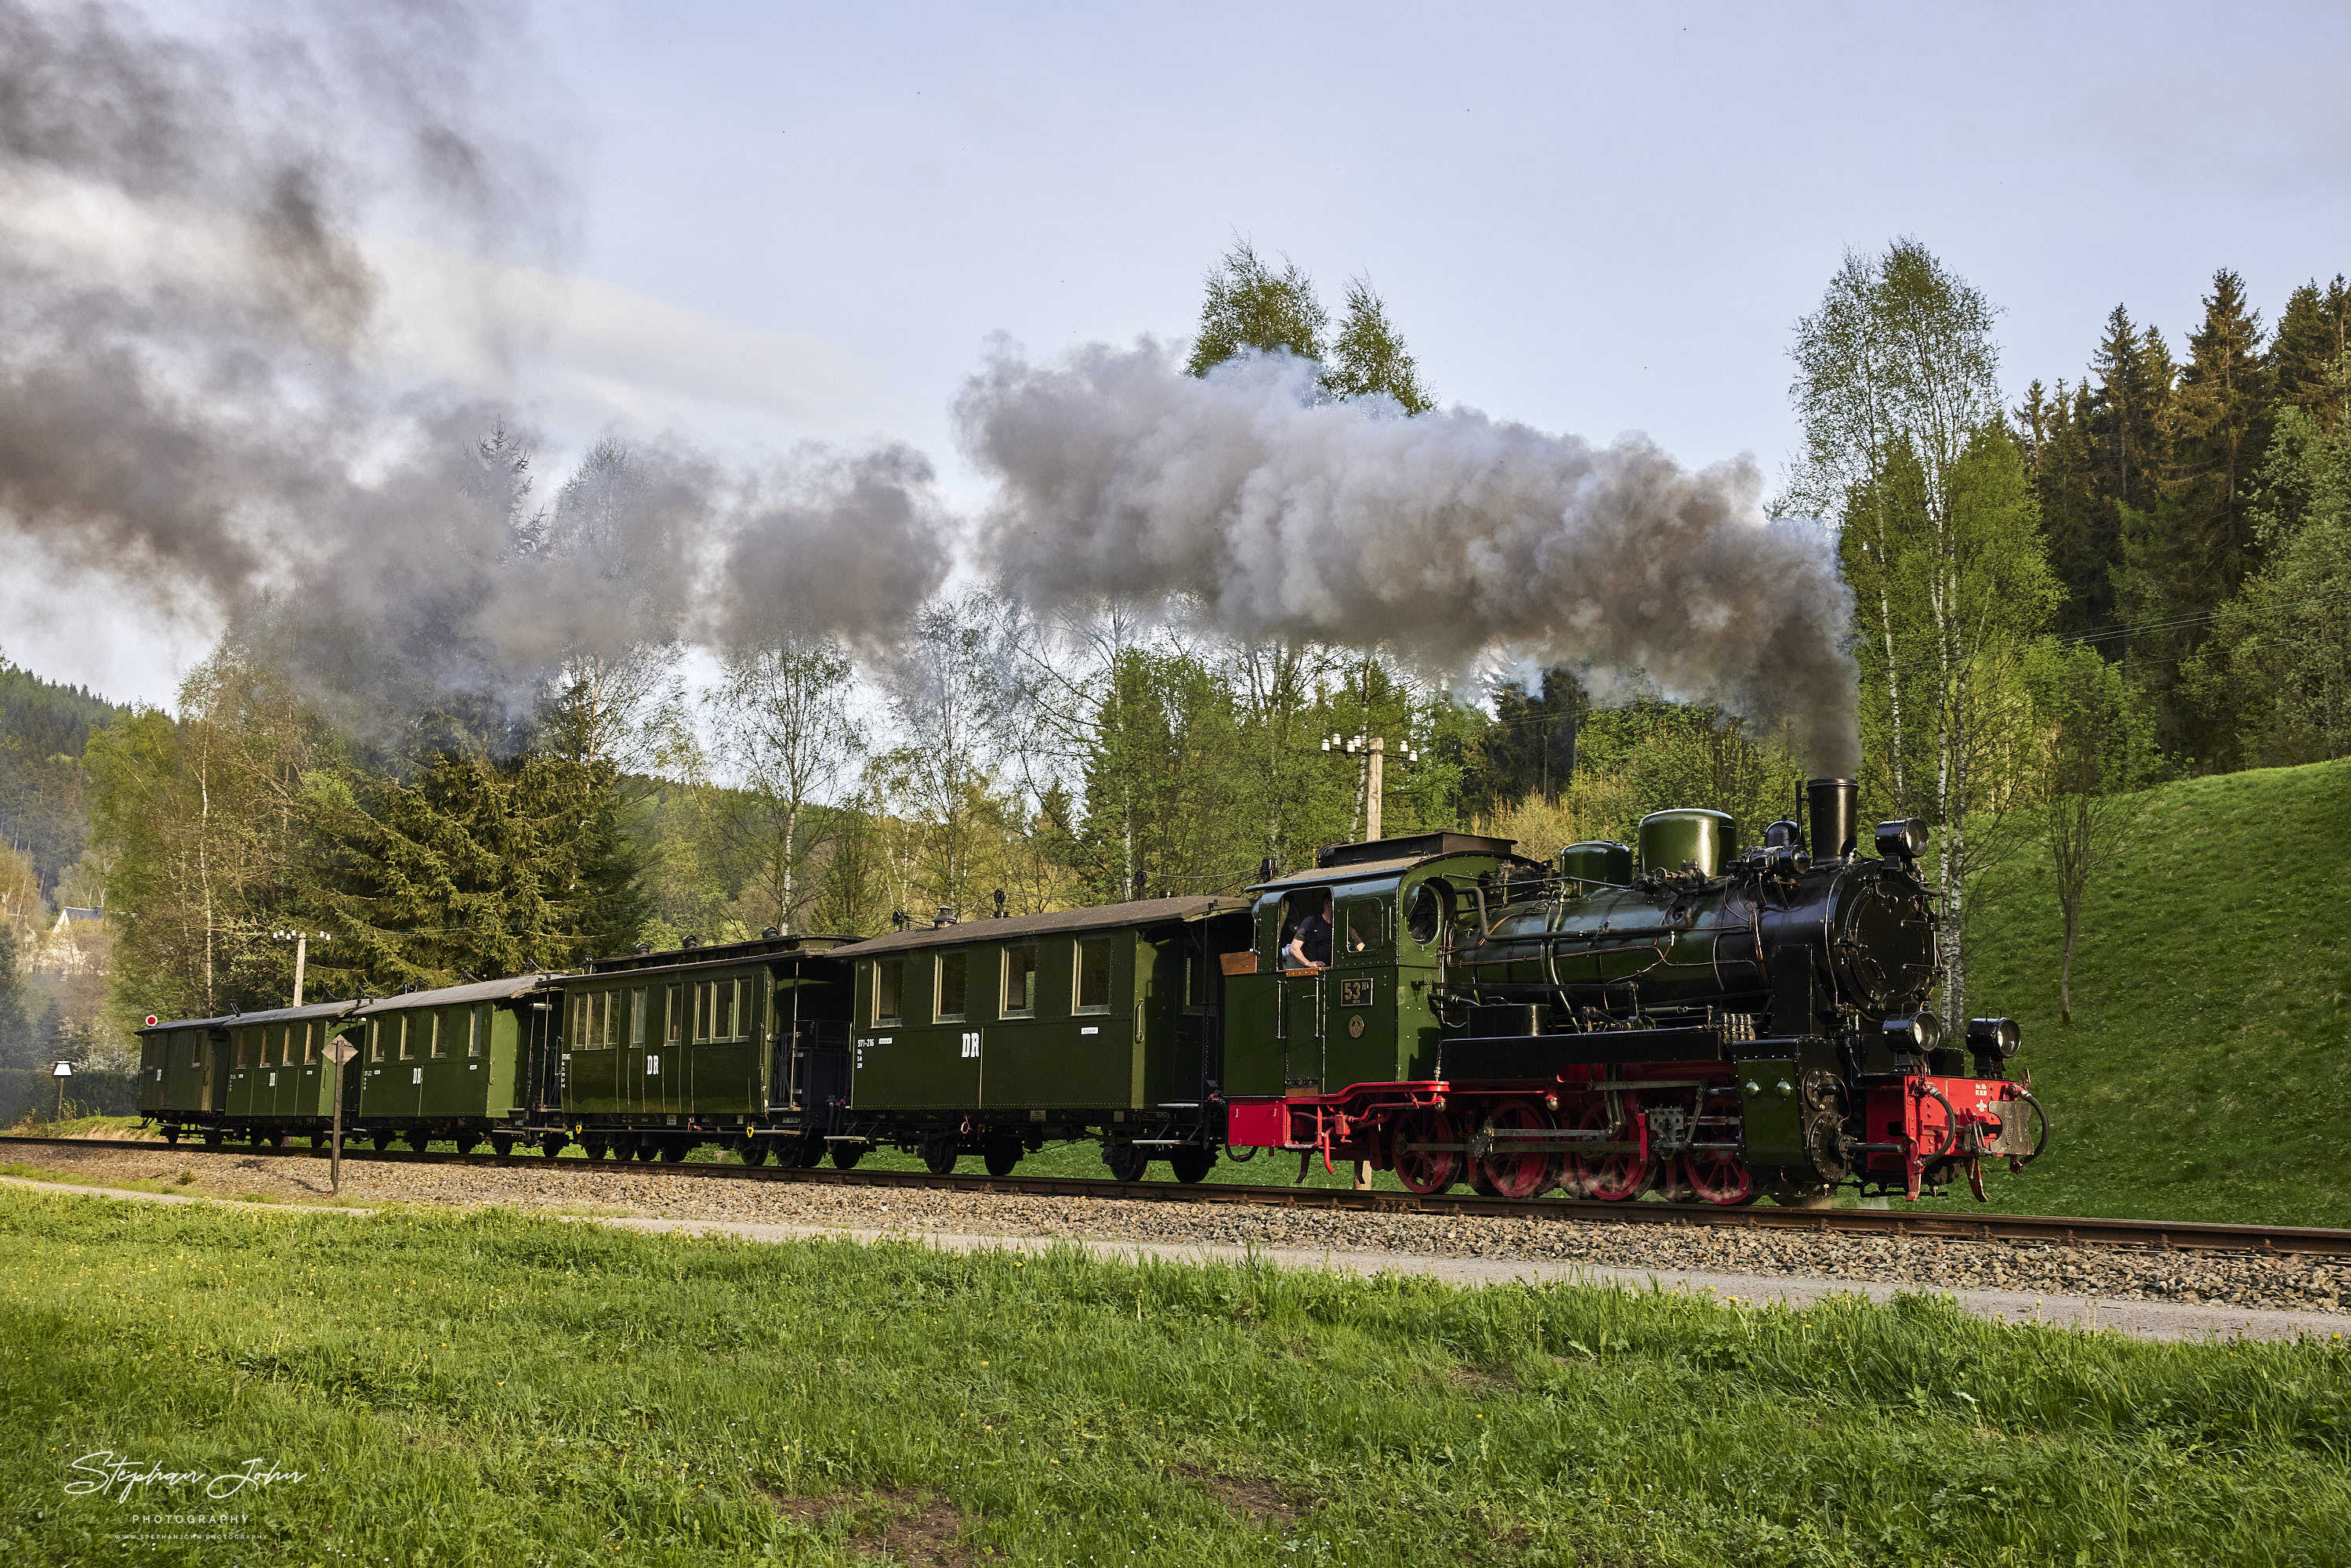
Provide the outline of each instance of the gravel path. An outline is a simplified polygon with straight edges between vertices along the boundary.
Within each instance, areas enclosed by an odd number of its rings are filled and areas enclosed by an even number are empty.
[[[1358,1268],[1388,1256],[1535,1263],[1718,1280],[1841,1281],[1992,1294],[2028,1302],[2037,1296],[2351,1315],[2351,1260],[2003,1242],[1418,1215],[1389,1215],[676,1177],[618,1167],[552,1170],[379,1164],[362,1158],[345,1162],[343,1201],[494,1204],[664,1221],[723,1221],[812,1229],[970,1238],[1012,1237],[1137,1242],[1186,1248],[1249,1247],[1305,1257],[1341,1255]],[[39,1166],[93,1182],[195,1178],[176,1192],[315,1202],[327,1197],[326,1161],[127,1146],[32,1151]]]

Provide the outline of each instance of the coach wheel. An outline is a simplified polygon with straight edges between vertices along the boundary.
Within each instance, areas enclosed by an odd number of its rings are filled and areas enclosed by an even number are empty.
[[[1104,1145],[1103,1158],[1113,1179],[1124,1183],[1138,1182],[1146,1176],[1149,1160],[1145,1152],[1129,1141]]]
[[[661,1140],[652,1135],[640,1135],[632,1151],[634,1159],[639,1163],[652,1163],[659,1159],[662,1150]]]
[[[282,1149],[287,1145],[287,1134],[283,1128],[269,1128],[256,1131],[254,1136],[255,1147],[265,1147],[274,1150]]]
[[[925,1140],[921,1152],[921,1156],[927,1170],[935,1176],[954,1174],[960,1153],[957,1140],[952,1135],[943,1135]]]
[[[1186,1145],[1171,1151],[1170,1161],[1173,1175],[1179,1183],[1189,1185],[1200,1182],[1209,1174],[1215,1164],[1214,1151],[1204,1146]]]
[[[1018,1166],[1022,1159],[1024,1151],[1017,1141],[1008,1139],[991,1140],[983,1150],[984,1167],[991,1177],[1008,1177]]]
[[[1626,1153],[1571,1155],[1571,1166],[1579,1194],[1596,1200],[1610,1202],[1628,1201],[1638,1197],[1649,1183],[1648,1162],[1637,1155]],[[1594,1099],[1586,1104],[1575,1124],[1581,1131],[1608,1133],[1613,1126],[1607,1104]],[[1625,1132],[1638,1134],[1631,1121],[1639,1113],[1627,1103]]]
[[[684,1161],[694,1145],[692,1141],[684,1138],[671,1138],[663,1140],[660,1149],[660,1159],[665,1163],[681,1163]]]
[[[398,1138],[397,1133],[388,1132],[373,1133],[371,1140],[373,1148],[379,1152],[389,1152]]]
[[[546,1158],[559,1157],[571,1142],[569,1134],[559,1131],[553,1131],[544,1134],[537,1142],[537,1145]],[[525,1138],[523,1143],[527,1145],[532,1141]]]
[[[866,1148],[862,1144],[844,1143],[831,1145],[830,1158],[835,1168],[845,1171],[854,1168],[860,1163]]]
[[[1436,1146],[1461,1142],[1450,1117],[1442,1110],[1418,1109],[1401,1116],[1393,1134],[1392,1165],[1403,1187],[1416,1194],[1432,1195],[1446,1192],[1458,1180],[1464,1159],[1459,1149]]]
[[[480,1134],[471,1131],[461,1131],[454,1134],[453,1141],[455,1152],[461,1155],[473,1154],[479,1146],[482,1141]]]
[[[599,1136],[589,1136],[582,1140],[583,1157],[592,1160],[602,1160],[611,1154],[611,1146],[605,1138]]]
[[[1488,1124],[1495,1135],[1489,1150],[1479,1162],[1478,1172],[1493,1196],[1514,1199],[1533,1198],[1551,1189],[1558,1181],[1559,1157],[1554,1152],[1526,1149],[1523,1145],[1531,1140],[1499,1135],[1508,1133],[1551,1133],[1552,1120],[1541,1108],[1526,1102],[1510,1102],[1497,1108]]]
[[[814,1169],[823,1162],[826,1153],[826,1145],[821,1136],[809,1135],[803,1137],[795,1145],[786,1145],[779,1152],[779,1163],[788,1163],[799,1169]]]
[[[739,1146],[738,1153],[744,1166],[756,1167],[764,1166],[769,1157],[769,1149],[767,1144],[747,1140]]]
[[[221,1147],[224,1140],[223,1130],[215,1126],[204,1128],[201,1134],[203,1145],[209,1150],[215,1150]]]
[[[515,1145],[515,1138],[511,1134],[493,1133],[488,1140],[494,1155],[502,1158],[509,1157],[512,1154]]]
[[[429,1129],[410,1129],[404,1133],[404,1141],[411,1151],[419,1154],[426,1153],[432,1141]]]

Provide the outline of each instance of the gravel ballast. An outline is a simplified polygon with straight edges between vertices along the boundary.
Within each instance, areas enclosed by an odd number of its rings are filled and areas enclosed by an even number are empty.
[[[1780,1278],[1823,1278],[1937,1290],[1977,1290],[2340,1313],[2351,1310],[2351,1260],[1702,1227],[1249,1207],[1231,1205],[959,1192],[684,1176],[568,1161],[559,1169],[418,1165],[346,1159],[343,1202],[495,1205],[681,1220],[720,1220],[860,1230],[1215,1245],[1577,1264],[1601,1268]],[[305,1202],[328,1196],[327,1161],[131,1145],[26,1150],[30,1164],[90,1182],[193,1180],[172,1187],[183,1193]]]

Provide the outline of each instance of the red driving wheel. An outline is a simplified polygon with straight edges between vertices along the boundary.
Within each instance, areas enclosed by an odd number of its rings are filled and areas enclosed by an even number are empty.
[[[1481,1173],[1497,1196],[1519,1200],[1541,1196],[1558,1182],[1560,1155],[1551,1151],[1524,1149],[1522,1138],[1498,1135],[1480,1161]],[[1495,1134],[1553,1131],[1552,1120],[1541,1107],[1529,1102],[1516,1101],[1503,1103],[1492,1113],[1489,1124]]]
[[[1393,1135],[1392,1165],[1401,1185],[1408,1191],[1424,1195],[1441,1193],[1452,1186],[1459,1177],[1466,1162],[1459,1147],[1429,1147],[1425,1145],[1460,1145],[1463,1141],[1451,1118],[1442,1110],[1423,1108],[1407,1112],[1397,1120]]]
[[[1576,1183],[1583,1195],[1596,1200],[1611,1202],[1627,1201],[1639,1196],[1648,1184],[1648,1161],[1642,1155],[1631,1153],[1578,1154],[1570,1156]],[[1581,1130],[1604,1132],[1612,1126],[1607,1105],[1602,1099],[1587,1100],[1574,1124]],[[1622,1141],[1638,1141],[1638,1110],[1629,1095],[1625,1099],[1626,1124],[1621,1131],[1629,1136]]]
[[[1701,1199],[1719,1206],[1739,1206],[1753,1202],[1758,1195],[1751,1173],[1738,1155],[1718,1151],[1695,1151],[1687,1155],[1683,1165],[1690,1185]]]

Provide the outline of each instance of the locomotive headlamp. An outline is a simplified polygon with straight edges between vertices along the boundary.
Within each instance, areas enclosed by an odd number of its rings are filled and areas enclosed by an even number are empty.
[[[1934,1051],[1941,1045],[1945,1031],[1942,1018],[1931,1012],[1889,1018],[1883,1022],[1882,1030],[1886,1046],[1898,1054],[1921,1054]]]
[[[1881,821],[1876,831],[1876,846],[1880,858],[1915,862],[1928,847],[1928,829],[1922,820],[1914,818]]]
[[[2015,1019],[2005,1018],[1970,1019],[1967,1030],[1968,1045],[1974,1054],[1984,1057],[2012,1058],[2021,1047],[2021,1028]]]

